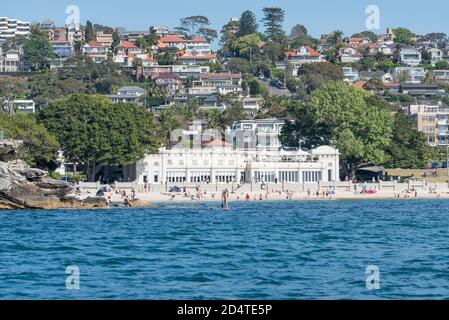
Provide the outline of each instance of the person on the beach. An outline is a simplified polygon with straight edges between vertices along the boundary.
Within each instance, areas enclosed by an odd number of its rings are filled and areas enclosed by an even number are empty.
[[[224,210],[229,210],[229,193],[228,189],[224,189],[226,190],[223,190],[222,195],[222,206]]]
[[[128,197],[127,195],[124,199],[124,204],[126,208],[131,207]]]
[[[250,196],[248,193],[246,196],[246,201],[250,201]]]

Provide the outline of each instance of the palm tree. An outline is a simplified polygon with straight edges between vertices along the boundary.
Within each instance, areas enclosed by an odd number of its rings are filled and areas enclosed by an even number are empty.
[[[172,148],[172,133],[177,129],[181,127],[181,125],[178,120],[177,120],[173,109],[166,109],[161,112],[159,121],[160,125],[159,127],[158,134],[160,141],[164,144],[170,149]]]

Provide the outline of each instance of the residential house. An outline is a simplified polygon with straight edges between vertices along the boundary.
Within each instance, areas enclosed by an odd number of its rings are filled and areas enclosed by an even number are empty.
[[[50,40],[53,41],[60,41],[62,42],[67,41],[71,42],[68,40],[67,33],[67,29],[64,27],[58,27],[52,29],[52,34]]]
[[[427,51],[427,52],[430,57],[431,62],[432,66],[435,66],[436,63],[444,60],[443,57],[443,50],[436,48],[432,48]]]
[[[179,76],[183,79],[189,78],[194,79],[199,79],[200,74],[210,73],[210,67],[208,66],[194,65],[175,65],[171,66],[171,73],[173,73]]]
[[[149,30],[151,36],[152,35],[156,35],[160,37],[161,38],[168,36],[170,32],[169,29],[169,27],[165,26],[151,26]]]
[[[143,66],[142,70],[144,75],[146,79],[147,78],[149,77],[153,79],[160,74],[171,73],[172,73],[172,67],[174,66],[168,65],[158,65],[156,62],[155,64],[146,66]]]
[[[18,72],[22,70],[22,55],[21,51],[12,49],[1,54],[0,55],[0,61],[1,59],[0,66],[1,66],[0,70],[1,72],[12,73]],[[1,50],[0,50],[0,54],[3,51]]]
[[[186,43],[188,43],[188,41],[175,35],[169,35],[159,39],[158,46],[158,48],[161,50],[172,48],[175,48],[179,50],[183,50],[185,47]]]
[[[339,58],[342,63],[353,63],[357,62],[363,58],[363,55],[356,50],[356,49],[352,47],[348,47],[340,50]]]
[[[49,42],[55,54],[58,58],[65,59],[71,57],[73,54],[72,46],[71,46],[70,42],[66,41],[51,41]]]
[[[393,69],[392,75],[395,82],[416,83],[420,83],[424,81],[426,77],[427,73],[425,69],[421,67],[397,67]]]
[[[34,101],[32,100],[14,100],[12,103],[12,105],[14,112],[29,113],[35,113],[36,111],[36,106]]]
[[[149,36],[150,32],[146,30],[141,31],[137,30],[138,31],[125,31],[121,33],[121,39],[123,39],[128,42],[135,44],[136,44],[139,39],[142,38],[146,38]]]
[[[388,56],[392,56],[394,53],[392,47],[393,46],[390,46],[384,43],[385,44],[380,45],[379,49],[379,53],[380,52],[384,55]]]
[[[432,72],[434,80],[438,82],[449,82],[449,70],[433,70]]]
[[[291,65],[293,69],[293,76],[297,76],[298,69],[304,64],[314,63],[325,62],[324,57],[317,51],[308,46],[301,46],[301,47],[285,53],[285,61]]]
[[[121,43],[114,48],[114,53],[113,58],[114,62],[122,66],[123,67],[132,67],[135,56],[143,54],[143,50],[129,41],[122,41]],[[143,57],[145,61],[146,60],[152,60],[152,55],[151,58]]]
[[[212,53],[210,45],[206,39],[202,38],[194,38],[185,44],[185,49],[182,53],[179,58],[182,64],[193,65],[197,64],[212,63],[216,62],[217,55]]]
[[[373,56],[379,53],[383,53],[380,50],[380,45],[376,44],[370,44],[366,47],[365,54],[368,56]]]
[[[401,48],[399,54],[399,61],[402,63],[412,67],[416,67],[420,65],[422,62],[422,56],[420,51],[416,48]]]
[[[422,97],[427,97],[440,95],[444,94],[444,90],[440,90],[438,84],[415,83],[414,83],[401,83],[401,93],[403,94],[407,94],[411,96]]]
[[[222,112],[226,109],[226,105],[225,105],[220,101],[219,97],[220,96],[216,93],[210,95],[205,98],[203,104],[200,108],[202,110],[210,110],[214,109],[218,110]]]
[[[108,95],[107,97],[111,99],[113,103],[133,103],[142,106],[144,101],[143,101],[145,97],[147,94],[147,90],[137,86],[125,86],[127,87],[123,87],[118,90],[117,94],[113,95]]]
[[[360,77],[360,79],[365,81],[374,80],[372,79],[379,81],[383,83],[389,83],[393,82],[393,76],[389,73],[387,73],[381,70],[377,70],[379,71],[362,71],[359,73]]]
[[[102,46],[107,47],[111,47],[114,40],[113,39],[113,35],[111,34],[107,34],[99,33],[101,34],[97,34],[96,38],[97,42],[101,44]]]
[[[158,75],[154,78],[156,86],[160,87],[161,88],[167,92],[171,94],[173,94],[180,90],[182,87],[182,81],[180,77],[174,74],[170,73],[166,73],[164,74],[160,74]]]
[[[199,75],[199,82],[201,86],[208,87],[216,87],[214,88],[220,87],[236,85],[237,86],[242,86],[242,75],[240,74],[227,73],[223,72],[224,73],[205,73]]]
[[[342,68],[344,76],[344,81],[349,83],[351,84],[359,80],[360,80],[359,73],[355,68],[349,67],[344,67]]]
[[[348,43],[350,47],[355,48],[363,46],[365,46],[369,45],[370,42],[368,38],[362,37],[358,38],[356,37],[352,37],[348,39]]]
[[[260,109],[263,103],[263,98],[259,97],[244,97],[242,100],[244,112],[248,115],[253,116],[257,115],[256,114]]]
[[[233,142],[234,146],[243,146],[243,149],[248,150],[271,151],[279,151],[282,145],[278,137],[281,135],[282,129],[285,124],[285,120],[279,119],[258,119],[256,120],[242,120],[234,123],[231,129],[230,136]]]
[[[316,45],[316,51],[320,52],[318,53],[323,53],[327,51],[331,50],[335,47],[331,44],[323,43]]]
[[[91,58],[94,62],[99,63],[106,61],[108,56],[109,48],[104,46],[96,41],[90,41],[89,43],[84,45],[82,49],[83,54]]]

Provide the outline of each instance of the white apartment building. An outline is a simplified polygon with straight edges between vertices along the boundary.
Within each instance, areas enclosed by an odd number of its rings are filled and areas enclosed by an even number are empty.
[[[255,120],[243,120],[235,122],[230,130],[230,139],[235,147],[246,149],[265,151],[265,150],[274,151],[279,151],[281,148],[281,144],[279,137],[281,134],[285,121],[280,119],[257,119]]]
[[[16,36],[28,36],[30,32],[31,23],[15,19],[11,19],[7,17],[0,17],[0,43],[12,38]]]
[[[400,57],[400,62],[409,66],[414,67],[415,67],[421,64],[422,60],[422,56],[418,49],[414,48],[402,48],[399,53]]]
[[[232,145],[216,140],[208,143],[197,149],[183,148],[174,148],[170,150],[164,148],[157,154],[148,155],[136,165],[137,184],[164,184],[181,186],[191,184],[206,183],[211,184],[240,183],[303,183],[334,182],[339,181],[339,151],[329,146],[323,146],[308,152],[301,150],[288,151],[282,150],[261,152],[256,150],[234,149]]]
[[[344,76],[344,81],[351,84],[359,80],[360,80],[359,72],[355,68],[349,67],[344,67],[342,68]]]
[[[18,112],[25,113],[35,113],[36,111],[36,106],[34,101],[32,100],[14,100],[10,102],[6,100],[3,104],[3,110],[8,113],[14,113]]]

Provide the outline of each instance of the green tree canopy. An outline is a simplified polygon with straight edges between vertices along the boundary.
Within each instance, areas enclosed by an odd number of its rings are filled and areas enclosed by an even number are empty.
[[[188,36],[192,37],[199,34],[198,33],[199,29],[204,28],[209,25],[210,25],[210,22],[208,18],[204,16],[200,15],[195,15],[197,16],[191,16],[183,18],[180,21],[180,25],[179,30],[185,32]]]
[[[290,81],[289,85],[289,89],[293,92],[298,93],[302,95],[306,95],[311,93],[316,90],[322,88],[327,82],[332,81],[342,81],[344,77],[343,73],[342,68],[337,65],[332,64],[327,62],[323,62],[324,63],[305,64],[299,68],[298,73],[300,80],[294,81]]]
[[[238,54],[240,56],[245,58],[250,59],[250,56],[255,57],[260,51],[260,49],[262,45],[262,41],[259,36],[260,35],[255,34],[251,34],[239,38],[232,43],[232,50]]]
[[[85,42],[87,43],[91,41],[96,40],[96,34],[95,30],[91,21],[87,21],[86,24],[84,32],[85,36]]]
[[[394,33],[395,37],[394,41],[396,44],[403,45],[409,45],[413,43],[413,39],[415,36],[415,34],[409,30],[410,29],[399,27],[401,28],[398,28],[394,29]]]
[[[60,144],[66,158],[70,161],[84,164],[89,181],[96,181],[98,173],[104,165],[121,165],[130,164],[142,158],[147,153],[156,151],[158,146],[155,134],[156,128],[152,114],[147,112],[145,108],[129,104],[112,104],[108,98],[76,94],[61,100],[56,101],[39,113],[39,121],[45,125],[51,133],[55,135]]]
[[[422,167],[431,160],[431,156],[432,154],[431,149],[427,144],[424,134],[418,131],[415,124],[408,117],[401,113],[396,113],[393,125],[393,130],[392,143],[387,147],[386,151],[389,157],[389,161],[385,164],[388,168],[416,169],[424,168]]]
[[[255,16],[253,12],[248,10],[243,12],[239,21],[239,27],[236,35],[237,37],[241,37],[252,34],[256,34],[258,31],[258,24]]]
[[[362,31],[362,32],[352,35],[353,38],[366,38],[370,40],[372,42],[377,42],[378,38],[378,35],[371,31]]]
[[[437,70],[445,70],[449,69],[449,63],[446,61],[438,61],[437,63],[436,61],[434,68]]]
[[[265,33],[268,38],[275,41],[281,38],[285,37],[285,33],[283,29],[283,25],[285,16],[285,13],[283,9],[276,7],[267,7],[263,9],[264,17],[263,22],[266,29]]]
[[[49,133],[47,129],[42,125],[37,123],[34,115],[22,113],[17,113],[10,115],[0,112],[0,130],[5,132],[9,138],[23,141],[23,147],[19,150],[20,158],[27,162],[30,166],[48,170],[55,169],[57,157],[58,155],[59,145],[55,137]]]
[[[364,165],[373,164],[382,164],[390,160],[384,148],[390,145],[392,137],[392,128],[393,120],[388,110],[385,106],[378,104],[373,105],[366,100],[370,97],[367,93],[350,86],[343,82],[328,82],[323,88],[313,93],[304,105],[299,105],[294,108],[293,113],[295,122],[285,125],[281,138],[282,142],[285,146],[298,146],[302,140],[302,146],[310,148],[325,145],[334,145],[340,150],[342,162],[347,175],[353,177],[357,169]]]
[[[24,43],[23,48],[24,60],[27,65],[31,66],[32,69],[37,70],[48,68],[50,61],[54,56],[54,52],[48,40],[48,37],[39,35],[31,35],[29,39]]]

